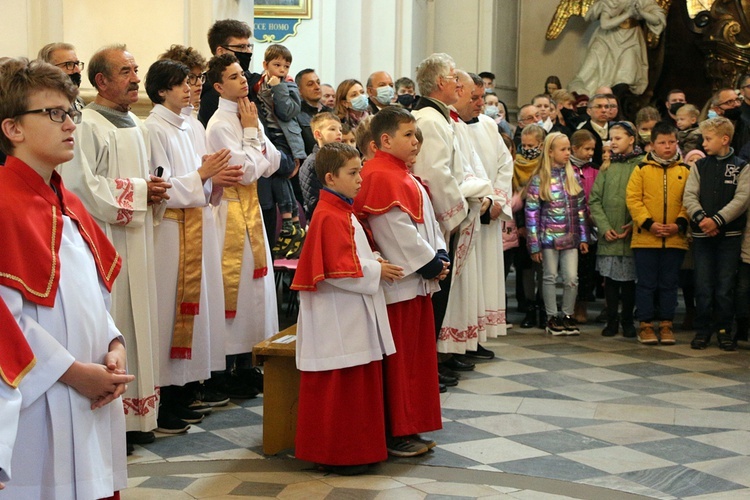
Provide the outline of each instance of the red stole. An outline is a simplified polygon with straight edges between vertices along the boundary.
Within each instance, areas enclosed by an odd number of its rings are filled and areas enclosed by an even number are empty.
[[[78,197],[66,190],[58,173],[53,171],[51,184],[59,195],[32,169],[19,159],[8,155],[5,166],[0,168],[0,224],[5,234],[3,250],[0,254],[0,284],[13,288],[19,291],[26,300],[45,307],[53,307],[59,282],[60,271],[59,250],[62,238],[63,214],[71,218],[77,225],[82,237],[89,247],[101,279],[109,292],[120,270],[121,258],[105,234],[91,217]],[[67,272],[81,272],[72,269]]]
[[[334,194],[322,188],[319,201],[305,240],[298,265],[291,288],[295,290],[310,291],[317,291],[317,283],[325,279],[346,278],[362,278],[363,274],[354,239],[354,227],[351,220],[352,206]]]
[[[380,215],[389,212],[393,207],[397,207],[410,216],[415,223],[424,223],[422,191],[419,187],[419,180],[411,174],[403,161],[390,154],[381,151],[377,151],[374,158],[365,163],[361,173],[362,179],[361,189],[354,201],[354,212],[360,220],[364,220],[370,215]]]
[[[13,388],[17,388],[23,378],[36,363],[36,359],[25,338],[17,322],[4,302],[0,299],[0,377]]]

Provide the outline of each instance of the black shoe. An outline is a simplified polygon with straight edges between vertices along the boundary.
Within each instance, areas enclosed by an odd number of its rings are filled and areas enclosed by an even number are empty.
[[[318,464],[318,471],[332,473],[343,476],[347,476],[360,475],[366,473],[369,469],[368,465],[352,465],[344,466],[336,465],[338,466]]]
[[[545,329],[547,325],[547,317],[546,310],[542,305],[539,309],[538,316],[538,327],[542,329]]]
[[[621,323],[623,333],[623,337],[628,338],[635,338],[637,335],[637,331],[632,319],[627,320],[622,320]]]
[[[460,374],[439,363],[437,366],[438,366],[438,372],[439,374],[460,380]]]
[[[710,343],[710,336],[706,337],[705,335],[696,334],[696,335],[690,343],[691,349],[700,350],[706,349]]]
[[[171,407],[169,411],[173,416],[187,423],[192,424],[196,424],[201,422],[205,417],[205,415],[196,411],[194,411],[186,407],[176,405]]]
[[[560,319],[556,316],[550,316],[546,324],[546,332],[554,336],[563,336],[567,334]]]
[[[258,392],[255,388],[250,386],[243,380],[235,376],[228,376],[217,386],[218,390],[227,395],[228,397],[236,399],[251,399],[257,397]]]
[[[458,385],[458,379],[453,377],[447,376],[439,373],[438,375],[438,379],[439,383],[446,386],[447,387],[453,387]]]
[[[563,328],[565,332],[565,335],[570,336],[576,336],[580,335],[580,329],[577,323],[573,317],[569,315],[565,315],[562,320]]]
[[[475,367],[474,363],[467,360],[463,360],[459,359],[457,355],[453,355],[446,361],[441,364],[452,370],[457,371],[472,371]]]
[[[230,399],[227,395],[209,388],[203,385],[198,395],[200,401],[212,408],[225,406],[229,403]]]
[[[720,329],[717,333],[717,341],[720,349],[724,351],[735,351],[737,347],[736,343],[729,332],[724,329]]]
[[[126,442],[126,454],[127,456],[131,456],[134,452],[134,445],[130,442]]]
[[[263,392],[263,372],[257,367],[253,367],[249,368],[245,368],[237,370],[236,376],[248,386],[256,391],[256,394]]]
[[[126,434],[126,441],[129,443],[136,444],[140,445],[153,443],[155,440],[155,436],[153,432],[132,431],[128,431]]]
[[[204,415],[208,415],[212,413],[212,407],[206,404],[202,400],[195,399],[187,405],[187,409],[194,412]]]
[[[439,393],[446,393],[447,391],[447,386],[443,384],[439,384]]]
[[[532,306],[526,310],[526,314],[520,324],[521,328],[533,328],[536,324],[536,310],[534,306]]]
[[[169,414],[162,409],[157,420],[157,427],[156,431],[168,434],[179,434],[186,433],[190,427],[188,423]]]
[[[478,359],[484,359],[489,360],[494,358],[495,354],[493,351],[489,350],[478,344],[477,350],[473,351],[466,351],[465,356]]]
[[[612,337],[617,335],[618,331],[618,327],[617,318],[609,318],[606,325],[602,330],[601,335],[605,337]],[[625,329],[623,328],[623,334]]]

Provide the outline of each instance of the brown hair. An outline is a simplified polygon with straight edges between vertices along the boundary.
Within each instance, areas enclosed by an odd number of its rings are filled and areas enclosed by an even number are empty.
[[[331,120],[336,122],[341,123],[341,121],[337,116],[330,112],[321,112],[316,114],[311,118],[310,123],[310,127],[313,132],[320,129],[325,121]]]
[[[280,44],[270,44],[266,50],[264,56],[264,61],[267,63],[272,61],[275,59],[280,58],[291,64],[292,62],[292,54],[288,48]]]
[[[166,59],[177,61],[182,63],[188,67],[191,70],[198,67],[202,72],[206,67],[206,60],[197,50],[192,47],[187,47],[182,45],[174,44],[165,52],[158,57],[159,60]]]
[[[590,131],[583,129],[578,130],[571,135],[571,148],[577,148],[590,141],[595,141],[595,137]]]
[[[228,39],[232,37],[237,38],[249,38],[253,35],[249,25],[246,22],[230,19],[216,21],[208,31],[208,43],[212,54],[216,54],[218,47],[227,43]]]
[[[654,107],[649,106],[643,108],[639,110],[636,116],[636,125],[638,128],[642,124],[646,122],[653,121],[659,122],[661,120],[661,116],[658,110]]]
[[[327,173],[331,173],[335,177],[339,170],[352,158],[359,158],[359,152],[353,147],[343,143],[335,142],[324,145],[318,152],[315,159],[315,169],[318,179],[326,186],[325,178]]]
[[[13,119],[27,110],[29,103],[29,96],[33,93],[47,90],[61,93],[72,103],[78,95],[78,88],[61,69],[43,61],[30,61],[26,58],[7,59],[0,64],[0,123],[7,119]],[[14,146],[4,133],[0,133],[0,149],[7,154],[12,154]]]
[[[389,106],[382,109],[375,115],[370,123],[371,132],[376,145],[379,149],[381,146],[381,138],[383,134],[394,136],[401,124],[408,123],[413,123],[416,121],[413,115],[406,109],[394,106]]]
[[[334,113],[342,120],[348,116],[348,108],[346,108],[344,104],[346,101],[349,90],[356,84],[362,86],[361,82],[355,79],[348,79],[341,82],[336,89],[334,105]]]
[[[364,155],[369,152],[369,146],[373,139],[371,127],[371,122],[374,115],[367,115],[359,124],[355,130],[355,140],[358,150]]]

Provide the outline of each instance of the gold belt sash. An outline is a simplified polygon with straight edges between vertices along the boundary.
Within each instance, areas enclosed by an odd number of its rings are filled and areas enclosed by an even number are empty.
[[[223,196],[227,202],[227,215],[222,263],[225,303],[225,318],[232,318],[236,316],[239,287],[245,235],[247,233],[254,260],[253,279],[263,278],[268,272],[266,257],[265,231],[257,191],[257,182],[247,185],[242,185],[235,187],[225,187]]]
[[[170,359],[192,359],[192,346],[194,318],[199,312],[202,272],[202,242],[203,208],[188,208],[186,209],[167,209],[163,218],[177,221],[180,226],[179,231],[179,267],[177,285],[176,312],[170,354]]]
[[[619,28],[624,29],[631,29],[640,26],[640,22],[638,19],[634,18],[630,18],[626,20],[619,24]]]

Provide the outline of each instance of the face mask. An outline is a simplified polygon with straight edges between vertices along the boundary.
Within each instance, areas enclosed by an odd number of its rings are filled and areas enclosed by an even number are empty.
[[[68,75],[71,81],[78,87],[80,87],[81,83],[81,74],[79,73],[75,73]]]
[[[368,109],[368,99],[364,94],[360,94],[350,101],[351,108],[355,111],[361,112]]]
[[[377,94],[375,98],[381,105],[386,105],[390,104],[395,94],[394,88],[390,86],[377,87]]]
[[[239,64],[244,71],[249,71],[249,68],[252,57],[252,53],[248,52],[243,52],[231,51],[234,56],[238,59]]]
[[[719,116],[717,112],[715,110],[711,109],[712,110],[709,110],[707,114],[707,118],[711,119]]]
[[[587,106],[576,107],[577,114],[580,116],[587,116]]]
[[[739,107],[735,107],[735,108],[724,110],[724,114],[723,116],[728,119],[734,121],[739,119],[741,115],[741,108]]]
[[[527,160],[533,160],[537,158],[541,155],[541,147],[525,148],[522,145],[519,149],[519,153]]]
[[[484,114],[494,119],[495,118],[499,116],[499,107],[494,105],[486,105],[484,110]]]
[[[544,127],[544,120],[540,120],[536,122],[536,126],[537,125],[541,127]]]
[[[672,104],[669,108],[669,110],[670,114],[675,115],[680,108],[686,104],[682,102],[677,102]]]
[[[397,102],[406,108],[410,108],[414,102],[415,100],[415,96],[411,94],[402,94],[397,97]]]
[[[638,132],[640,138],[643,142],[647,143],[651,142],[651,133],[649,132],[644,132],[640,131],[642,132]]]

